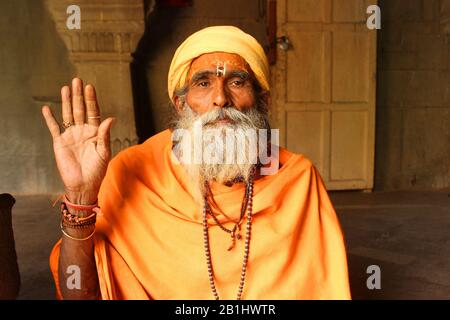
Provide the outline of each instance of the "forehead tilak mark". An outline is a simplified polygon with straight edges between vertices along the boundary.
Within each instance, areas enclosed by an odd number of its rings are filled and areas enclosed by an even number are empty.
[[[223,62],[219,61],[216,64],[216,75],[220,77],[221,76],[225,76],[226,72],[226,66],[227,62]]]

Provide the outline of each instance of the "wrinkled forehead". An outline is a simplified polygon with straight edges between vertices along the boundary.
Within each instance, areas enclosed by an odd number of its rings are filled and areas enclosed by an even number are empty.
[[[243,71],[249,74],[253,74],[253,73],[248,63],[240,55],[231,53],[219,52],[215,52],[211,53],[203,54],[192,61],[187,77],[187,82],[197,73],[206,71],[210,71],[217,74],[219,76],[226,76],[228,72],[235,71]]]

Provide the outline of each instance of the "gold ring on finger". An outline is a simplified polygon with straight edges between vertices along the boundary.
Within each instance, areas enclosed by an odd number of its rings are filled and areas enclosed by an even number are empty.
[[[100,116],[89,116],[86,118],[91,119],[100,119]]]
[[[63,121],[62,126],[63,124],[64,129],[66,129],[73,125],[75,123],[68,121]]]

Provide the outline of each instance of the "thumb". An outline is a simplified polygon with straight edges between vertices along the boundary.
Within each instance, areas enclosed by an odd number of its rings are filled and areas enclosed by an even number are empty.
[[[101,149],[103,148],[105,150],[109,150],[110,146],[110,130],[112,126],[112,124],[115,120],[115,118],[110,117],[101,122],[101,123],[98,129],[97,138],[97,147]]]

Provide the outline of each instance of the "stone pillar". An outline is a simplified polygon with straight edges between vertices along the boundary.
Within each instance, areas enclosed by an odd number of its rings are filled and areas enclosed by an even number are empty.
[[[136,132],[130,69],[130,62],[139,40],[145,31],[143,0],[77,0],[75,4],[79,6],[81,20],[80,29],[69,29],[66,23],[71,13],[67,13],[67,8],[75,3],[71,0],[46,0],[46,4],[55,22],[57,31],[62,38],[69,52],[69,58],[76,68],[77,76],[83,79],[85,84],[90,83],[96,87],[103,120],[110,115],[117,118],[111,133],[113,155],[138,141]]]

